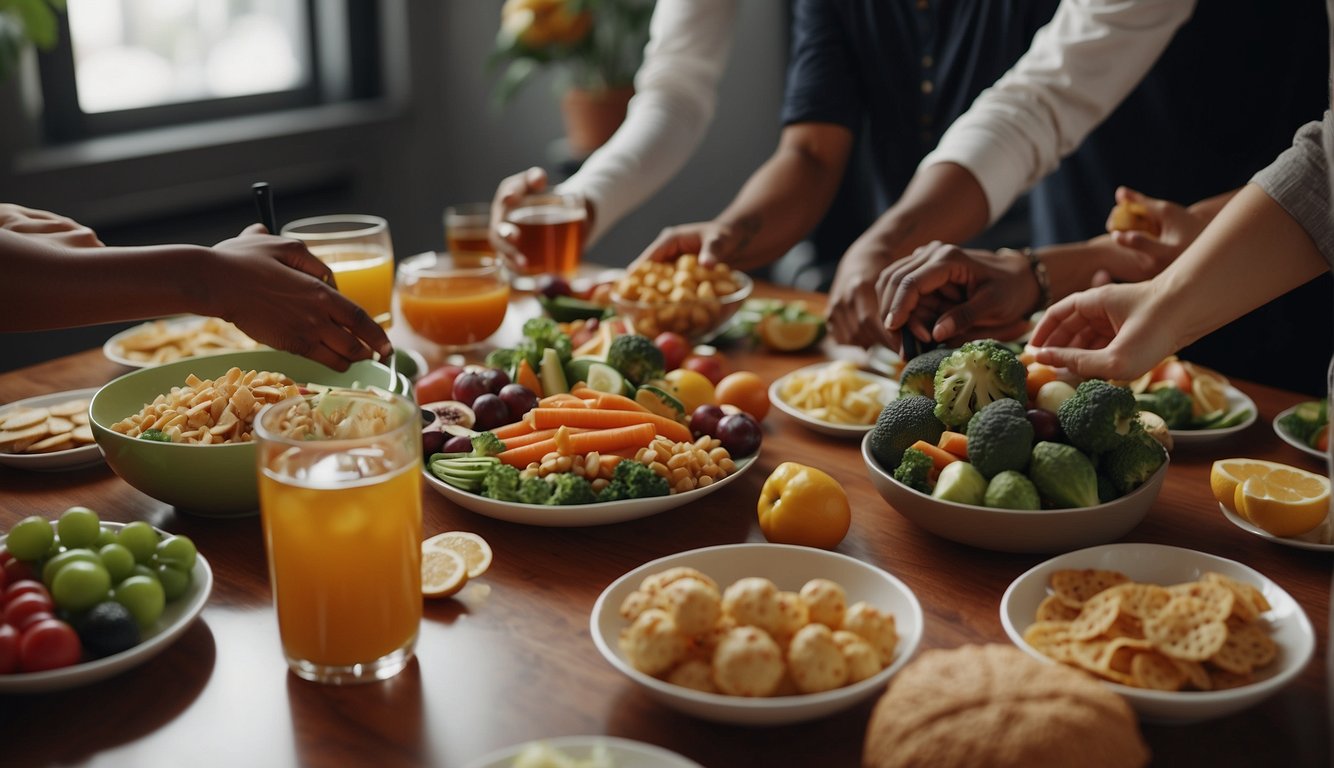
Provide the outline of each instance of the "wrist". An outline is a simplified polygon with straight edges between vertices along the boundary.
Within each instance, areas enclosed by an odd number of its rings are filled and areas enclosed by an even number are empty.
[[[1031,284],[1035,289],[1035,298],[1028,315],[1045,310],[1050,306],[1052,299],[1050,279],[1050,275],[1046,264],[1038,252],[1031,248],[1026,247],[1021,249],[1012,249],[1006,248],[1000,249],[997,253],[1023,259],[1027,266]]]

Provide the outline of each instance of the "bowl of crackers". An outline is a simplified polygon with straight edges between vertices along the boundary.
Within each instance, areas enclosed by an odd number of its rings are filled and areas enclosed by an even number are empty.
[[[1021,649],[1041,660],[1069,665],[1096,676],[1129,702],[1143,720],[1170,723],[1198,722],[1237,713],[1273,695],[1297,677],[1314,655],[1315,630],[1297,601],[1273,581],[1241,563],[1197,551],[1155,544],[1125,543],[1083,549],[1048,560],[1018,577],[1003,594],[999,616],[1010,639]]]
[[[135,371],[106,384],[93,396],[89,410],[92,432],[110,468],[125,481],[147,495],[185,511],[210,516],[250,515],[258,511],[257,458],[253,435],[253,421],[264,406],[319,387],[381,388],[410,395],[410,385],[401,375],[392,383],[388,367],[365,359],[352,364],[347,371],[338,372],[306,358],[275,350],[257,350],[187,359]]]
[[[632,264],[612,287],[610,299],[617,312],[631,322],[637,333],[652,338],[663,332],[676,332],[694,342],[706,339],[722,328],[737,312],[753,290],[753,282],[745,273],[734,270],[722,263],[703,266],[695,254],[685,254],[670,262],[643,261]]]
[[[83,468],[101,463],[102,455],[95,442],[89,422],[89,402],[96,390],[92,388],[36,396],[0,406],[0,465],[39,471],[53,471]]]
[[[916,651],[922,634],[923,616],[919,601],[903,582],[874,565],[834,552],[806,547],[772,544],[734,544],[691,550],[648,562],[618,578],[598,597],[589,620],[592,637],[603,657],[648,696],[673,709],[708,720],[742,725],[778,725],[811,720],[849,708],[877,694]]]

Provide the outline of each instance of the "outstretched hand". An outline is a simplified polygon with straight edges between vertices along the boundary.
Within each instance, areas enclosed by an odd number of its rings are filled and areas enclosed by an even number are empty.
[[[500,182],[493,197],[490,218],[490,240],[497,253],[516,271],[525,271],[526,260],[518,246],[519,229],[507,220],[507,216],[519,203],[524,196],[545,191],[548,181],[545,170],[539,167],[530,167],[524,171],[507,177]]]
[[[1129,282],[1147,279],[1155,275],[1172,262],[1200,234],[1209,220],[1174,202],[1150,197],[1123,185],[1116,190],[1117,205],[1109,214],[1106,225],[1114,243],[1130,252],[1132,257],[1118,261],[1122,268],[1119,272],[1115,264],[1095,275],[1094,284],[1099,285],[1112,281]],[[1131,210],[1137,213],[1127,220],[1126,212]]]
[[[1034,329],[1030,343],[1037,361],[1058,367],[1068,368],[1081,377],[1128,380],[1138,377],[1182,345],[1150,324],[1149,318],[1155,300],[1152,282],[1107,285],[1072,294],[1049,308]]]

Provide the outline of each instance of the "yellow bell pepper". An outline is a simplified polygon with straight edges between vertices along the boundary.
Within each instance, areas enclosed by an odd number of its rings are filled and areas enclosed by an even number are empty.
[[[821,470],[794,462],[784,462],[774,469],[763,485],[757,506],[760,527],[767,540],[776,543],[795,544],[829,549],[835,547],[846,535],[851,525],[851,512],[846,492],[834,478]]]

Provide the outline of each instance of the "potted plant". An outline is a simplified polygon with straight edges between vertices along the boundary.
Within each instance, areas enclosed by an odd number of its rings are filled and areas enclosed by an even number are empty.
[[[495,91],[499,103],[505,103],[534,75],[544,67],[556,66],[561,74],[557,81],[570,151],[583,158],[607,140],[624,119],[627,104],[633,92],[633,78],[641,62],[654,0],[505,0],[492,63],[507,62]]]
[[[5,81],[17,67],[20,56],[30,41],[43,50],[49,50],[57,41],[60,27],[56,12],[64,10],[66,0],[0,0],[0,82]]]

